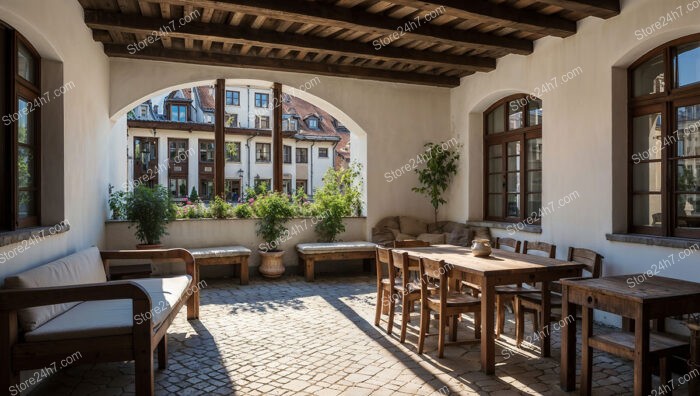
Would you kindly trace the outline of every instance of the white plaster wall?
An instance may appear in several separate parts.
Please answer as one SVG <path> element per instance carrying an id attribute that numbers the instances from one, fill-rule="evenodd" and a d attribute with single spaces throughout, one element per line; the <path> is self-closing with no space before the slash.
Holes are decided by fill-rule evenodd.
<path id="1" fill-rule="evenodd" d="M 37 49 L 44 59 L 63 62 L 63 83 L 73 82 L 75 87 L 63 96 L 65 143 L 64 151 L 65 199 L 65 216 L 71 225 L 71 230 L 64 234 L 50 237 L 14 258 L 0 265 L 0 280 L 6 276 L 47 262 L 56 258 L 93 245 L 102 245 L 104 237 L 104 220 L 107 214 L 106 200 L 108 184 L 111 177 L 119 173 L 107 159 L 124 148 L 113 146 L 114 130 L 119 130 L 123 126 L 118 118 L 110 122 L 109 103 L 109 64 L 100 44 L 94 42 L 90 31 L 83 22 L 83 11 L 78 1 L 68 0 L 36 1 L 19 0 L 5 0 L 0 3 L 0 18 L 23 34 Z M 19 245 L 0 247 L 0 253 L 16 249 Z"/>
<path id="2" fill-rule="evenodd" d="M 556 201 L 574 191 L 580 192 L 580 198 L 542 219 L 543 234 L 518 233 L 515 238 L 548 241 L 558 245 L 558 258 L 565 258 L 568 246 L 586 247 L 598 251 L 605 256 L 604 271 L 606 275 L 645 272 L 653 264 L 671 254 L 679 255 L 677 249 L 608 242 L 604 235 L 613 231 L 613 199 L 620 200 L 613 193 L 613 134 L 627 131 L 613 129 L 613 118 L 622 116 L 613 110 L 613 67 L 625 68 L 645 53 L 670 40 L 700 31 L 700 10 L 689 12 L 685 9 L 688 0 L 636 0 L 623 2 L 621 15 L 607 20 L 588 18 L 579 23 L 578 34 L 565 39 L 549 38 L 536 41 L 534 54 L 527 56 L 510 55 L 499 60 L 497 70 L 488 74 L 480 73 L 463 79 L 461 86 L 451 91 L 451 130 L 464 145 L 460 174 L 451 192 L 447 217 L 459 220 L 481 220 L 483 213 L 483 111 L 497 100 L 513 93 L 532 93 L 535 88 L 555 78 L 559 78 L 559 86 L 541 97 L 544 111 L 543 136 L 544 149 L 543 176 L 543 202 Z M 664 276 L 700 281 L 700 256 L 695 255 L 665 271 Z M 634 31 L 654 23 L 678 6 L 684 7 L 684 15 L 650 37 L 640 40 Z M 582 67 L 582 75 L 562 85 L 560 76 L 578 67 Z M 505 230 L 494 230 L 495 235 L 506 236 Z M 627 104 L 614 102 L 623 112 Z"/>
<path id="3" fill-rule="evenodd" d="M 446 140 L 450 134 L 448 113 L 450 108 L 450 89 L 439 88 L 292 73 L 222 67 L 213 67 L 163 62 L 120 59 L 111 59 L 111 115 L 116 118 L 156 92 L 169 89 L 174 86 L 220 78 L 230 79 L 229 85 L 239 85 L 241 80 L 276 81 L 288 87 L 299 87 L 316 77 L 320 80 L 308 93 L 297 89 L 294 93 L 298 97 L 326 110 L 354 133 L 351 141 L 353 158 L 366 164 L 367 221 L 366 230 L 368 237 L 371 226 L 383 217 L 409 213 L 429 220 L 432 214 L 428 201 L 410 191 L 418 180 L 412 172 L 389 184 L 384 177 L 385 172 L 402 166 L 421 152 L 423 144 L 429 141 Z"/>

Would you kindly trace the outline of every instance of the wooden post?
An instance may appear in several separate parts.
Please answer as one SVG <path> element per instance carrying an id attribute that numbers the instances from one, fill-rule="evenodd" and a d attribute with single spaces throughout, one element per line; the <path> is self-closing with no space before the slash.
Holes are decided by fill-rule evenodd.
<path id="1" fill-rule="evenodd" d="M 273 127 L 272 131 L 273 149 L 273 156 L 272 160 L 273 168 L 273 187 L 274 191 L 282 191 L 283 183 L 283 150 L 282 127 L 282 85 L 279 83 L 274 83 L 273 90 Z"/>
<path id="2" fill-rule="evenodd" d="M 214 183 L 215 192 L 216 196 L 225 197 L 224 187 L 225 183 L 225 130 L 224 126 L 225 108 L 225 79 L 217 79 L 215 91 L 215 160 Z"/>

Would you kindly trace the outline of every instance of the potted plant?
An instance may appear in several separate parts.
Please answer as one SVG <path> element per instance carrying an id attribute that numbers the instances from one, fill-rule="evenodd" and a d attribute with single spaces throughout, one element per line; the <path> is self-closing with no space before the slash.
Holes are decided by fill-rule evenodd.
<path id="1" fill-rule="evenodd" d="M 313 211 L 316 232 L 320 238 L 320 242 L 335 242 L 338 235 L 345 231 L 344 217 L 361 213 L 362 208 L 361 191 L 362 182 L 361 177 L 361 168 L 359 164 L 355 163 L 348 168 L 337 170 L 330 168 L 323 177 L 323 186 L 315 191 L 315 199 Z"/>
<path id="2" fill-rule="evenodd" d="M 439 206 L 447 202 L 442 196 L 449 186 L 452 179 L 457 172 L 457 167 L 460 156 L 459 152 L 454 148 L 450 148 L 447 143 L 438 144 L 434 143 L 428 143 L 423 146 L 426 148 L 426 154 L 422 154 L 419 158 L 419 162 L 425 162 L 425 168 L 416 170 L 421 186 L 412 188 L 412 191 L 428 196 L 434 209 L 434 220 L 437 224 L 437 219 Z M 447 149 L 443 148 L 448 145 Z"/>
<path id="3" fill-rule="evenodd" d="M 139 249 L 153 249 L 162 248 L 160 238 L 167 234 L 166 229 L 166 225 L 175 218 L 177 210 L 173 202 L 169 192 L 165 187 L 158 185 L 153 188 L 144 185 L 140 185 L 126 198 L 126 215 L 128 220 L 135 224 L 136 230 L 135 236 L 142 243 L 136 246 Z"/>
<path id="4" fill-rule="evenodd" d="M 285 268 L 282 258 L 284 251 L 279 249 L 279 245 L 284 242 L 283 237 L 288 231 L 285 224 L 294 216 L 294 209 L 288 197 L 278 192 L 270 192 L 262 196 L 258 196 L 254 203 L 254 211 L 258 219 L 256 233 L 260 237 L 265 241 L 259 245 L 259 252 L 261 256 L 261 263 L 259 270 L 262 275 L 269 278 L 275 278 L 280 276 L 285 272 Z"/>

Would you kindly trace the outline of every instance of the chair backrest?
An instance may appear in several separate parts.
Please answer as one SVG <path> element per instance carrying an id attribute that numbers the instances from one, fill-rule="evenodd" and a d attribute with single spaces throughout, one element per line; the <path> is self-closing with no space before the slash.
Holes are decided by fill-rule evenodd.
<path id="1" fill-rule="evenodd" d="M 393 242 L 394 246 L 394 248 L 401 248 L 422 247 L 429 247 L 431 243 L 427 242 L 418 240 L 404 240 L 402 241 L 395 241 Z"/>
<path id="2" fill-rule="evenodd" d="M 434 260 L 426 258 L 421 258 L 419 265 L 421 292 L 421 298 L 423 301 L 427 300 L 428 292 L 427 286 L 435 281 L 439 281 L 439 289 L 441 301 L 445 301 L 448 287 L 448 281 L 450 274 L 450 267 L 442 260 Z"/>
<path id="3" fill-rule="evenodd" d="M 408 253 L 404 252 L 403 253 L 395 251 L 390 252 L 392 256 L 391 263 L 389 267 L 389 276 L 392 287 L 398 274 L 400 274 L 402 279 L 402 286 L 406 289 L 410 282 L 409 275 L 409 260 Z"/>
<path id="4" fill-rule="evenodd" d="M 517 240 L 510 238 L 496 238 L 496 249 L 500 249 L 505 246 L 511 248 L 516 253 L 520 253 L 521 246 L 521 242 Z"/>
<path id="5" fill-rule="evenodd" d="M 543 252 L 547 257 L 552 258 L 556 258 L 556 246 L 554 245 L 543 242 L 534 242 L 524 241 L 523 246 L 523 254 L 531 254 L 532 251 Z"/>
<path id="6" fill-rule="evenodd" d="M 387 269 L 391 264 L 391 249 L 377 246 L 376 251 L 376 269 L 377 279 L 378 283 L 381 283 L 383 276 L 383 264 L 387 264 Z"/>
<path id="7" fill-rule="evenodd" d="M 586 265 L 586 271 L 590 272 L 592 278 L 599 278 L 602 274 L 602 262 L 604 257 L 596 252 L 588 249 L 569 247 L 568 254 L 568 260 Z"/>

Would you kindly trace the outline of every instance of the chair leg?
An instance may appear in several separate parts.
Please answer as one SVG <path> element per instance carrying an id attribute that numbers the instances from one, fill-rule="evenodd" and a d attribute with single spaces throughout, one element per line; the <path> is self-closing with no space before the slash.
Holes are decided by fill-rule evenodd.
<path id="1" fill-rule="evenodd" d="M 523 340 L 524 326 L 525 319 L 524 316 L 524 311 L 520 300 L 516 297 L 513 304 L 515 317 L 516 317 L 516 347 L 520 348 Z"/>
<path id="2" fill-rule="evenodd" d="M 385 303 L 384 299 L 383 286 L 381 283 L 377 286 L 377 300 L 376 304 L 375 321 L 375 326 L 379 326 L 381 317 L 382 307 Z"/>
<path id="3" fill-rule="evenodd" d="M 496 333 L 496 338 L 500 337 L 504 330 L 505 316 L 505 301 L 504 297 L 500 295 L 496 295 L 497 316 Z"/>
<path id="4" fill-rule="evenodd" d="M 423 352 L 425 337 L 428 332 L 430 317 L 430 312 L 427 308 L 423 308 L 421 303 L 420 327 L 418 345 L 418 354 L 422 354 Z"/>
<path id="5" fill-rule="evenodd" d="M 168 336 L 166 332 L 157 347 L 158 351 L 158 370 L 166 370 L 168 363 L 168 353 L 167 340 Z"/>
<path id="6" fill-rule="evenodd" d="M 410 321 L 410 311 L 414 301 L 409 299 L 404 296 L 402 303 L 402 320 L 401 329 L 400 342 L 404 344 L 405 340 L 407 331 L 407 325 Z"/>
<path id="7" fill-rule="evenodd" d="M 439 317 L 438 342 L 438 357 L 443 359 L 444 355 L 445 340 L 446 332 L 447 316 L 443 312 L 439 312 Z"/>
<path id="8" fill-rule="evenodd" d="M 450 340 L 453 342 L 457 341 L 457 334 L 459 322 L 459 315 L 453 315 L 452 318 L 450 328 L 451 333 L 450 336 Z"/>
<path id="9" fill-rule="evenodd" d="M 396 295 L 392 293 L 393 294 L 389 294 L 389 310 L 388 319 L 387 332 L 390 336 L 392 334 L 394 318 L 395 310 L 396 299 Z"/>

